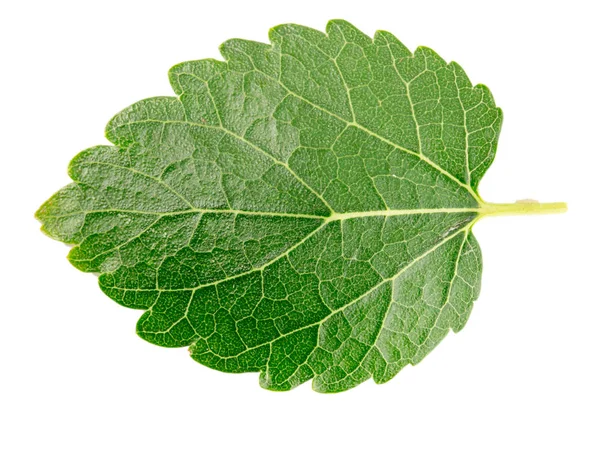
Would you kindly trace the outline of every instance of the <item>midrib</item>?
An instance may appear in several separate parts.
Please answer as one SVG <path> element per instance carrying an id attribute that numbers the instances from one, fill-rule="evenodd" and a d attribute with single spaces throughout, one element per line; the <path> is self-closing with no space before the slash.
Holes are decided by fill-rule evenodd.
<path id="1" fill-rule="evenodd" d="M 358 212 L 338 213 L 334 213 L 329 216 L 325 216 L 297 213 L 254 211 L 227 209 L 213 209 L 193 208 L 177 211 L 161 212 L 121 209 L 105 209 L 83 210 L 60 215 L 52 216 L 52 218 L 63 218 L 76 215 L 102 213 L 123 213 L 160 216 L 172 216 L 196 213 L 207 214 L 228 214 L 239 215 L 280 217 L 324 220 L 324 222 L 338 221 L 356 218 L 362 218 L 382 216 L 386 217 L 391 216 L 445 213 L 458 213 L 479 212 L 483 209 L 476 207 L 471 208 L 445 208 L 381 210 Z"/>

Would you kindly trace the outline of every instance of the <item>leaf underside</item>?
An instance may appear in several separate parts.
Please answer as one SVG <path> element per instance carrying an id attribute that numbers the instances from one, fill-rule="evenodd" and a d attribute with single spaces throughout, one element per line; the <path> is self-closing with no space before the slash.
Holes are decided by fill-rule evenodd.
<path id="1" fill-rule="evenodd" d="M 386 382 L 408 364 L 416 364 L 440 342 L 450 329 L 458 332 L 465 324 L 480 288 L 481 254 L 471 229 L 481 203 L 476 186 L 494 158 L 502 116 L 486 86 L 473 86 L 457 63 L 448 64 L 430 49 L 421 47 L 412 53 L 391 34 L 379 30 L 371 39 L 343 20 L 328 23 L 326 33 L 288 23 L 270 30 L 270 44 L 234 39 L 220 46 L 225 62 L 209 59 L 182 63 L 170 69 L 169 78 L 177 96 L 144 99 L 114 116 L 105 133 L 114 146 L 98 146 L 83 151 L 73 159 L 68 170 L 73 182 L 52 196 L 36 213 L 47 235 L 72 245 L 68 260 L 81 271 L 100 273 L 99 286 L 110 298 L 127 307 L 145 310 L 137 324 L 137 334 L 153 344 L 170 347 L 190 346 L 191 357 L 204 365 L 226 372 L 260 372 L 260 385 L 271 390 L 288 390 L 312 378 L 316 392 L 343 392 L 372 377 L 376 383 Z"/>

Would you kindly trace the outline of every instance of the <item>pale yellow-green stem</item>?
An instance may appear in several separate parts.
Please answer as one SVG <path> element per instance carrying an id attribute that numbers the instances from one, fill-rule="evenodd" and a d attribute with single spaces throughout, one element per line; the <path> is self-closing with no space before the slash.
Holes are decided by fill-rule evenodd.
<path id="1" fill-rule="evenodd" d="M 567 204 L 563 202 L 547 203 L 540 203 L 534 200 L 521 200 L 514 203 L 505 204 L 489 203 L 483 203 L 479 212 L 481 216 L 515 215 L 548 214 L 563 213 L 567 211 Z"/>

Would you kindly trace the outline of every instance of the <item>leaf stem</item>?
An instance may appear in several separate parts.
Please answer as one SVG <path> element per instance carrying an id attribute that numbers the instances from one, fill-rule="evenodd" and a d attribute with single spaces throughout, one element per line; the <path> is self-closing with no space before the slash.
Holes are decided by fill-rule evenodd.
<path id="1" fill-rule="evenodd" d="M 520 200 L 514 203 L 503 204 L 493 203 L 483 203 L 479 212 L 481 216 L 515 215 L 549 214 L 562 213 L 567 212 L 567 204 L 563 202 L 545 203 L 540 203 L 534 200 Z"/>

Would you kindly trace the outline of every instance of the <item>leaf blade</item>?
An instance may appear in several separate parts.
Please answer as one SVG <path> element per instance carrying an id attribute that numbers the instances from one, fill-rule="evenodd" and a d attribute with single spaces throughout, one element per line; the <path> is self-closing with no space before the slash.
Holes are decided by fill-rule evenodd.
<path id="1" fill-rule="evenodd" d="M 502 116 L 486 87 L 472 85 L 458 64 L 447 63 L 431 50 L 420 46 L 413 55 L 391 33 L 377 32 L 372 40 L 345 21 L 331 21 L 325 33 L 288 23 L 270 30 L 271 45 L 235 39 L 220 46 L 225 61 L 203 60 L 177 64 L 168 74 L 177 96 L 144 99 L 117 114 L 106 127 L 106 137 L 116 146 L 92 148 L 81 153 L 71 163 L 69 173 L 74 182 L 47 201 L 36 214 L 49 236 L 75 245 L 68 258 L 80 270 L 100 273 L 100 288 L 117 303 L 145 311 L 137 324 L 137 333 L 149 342 L 167 347 L 188 346 L 194 360 L 226 372 L 259 372 L 262 387 L 286 391 L 312 378 L 315 391 L 342 392 L 372 377 L 378 384 L 390 379 L 405 365 L 418 363 L 449 331 L 462 329 L 479 291 L 481 264 L 480 251 L 470 230 L 484 204 L 475 190 L 494 157 Z"/>

